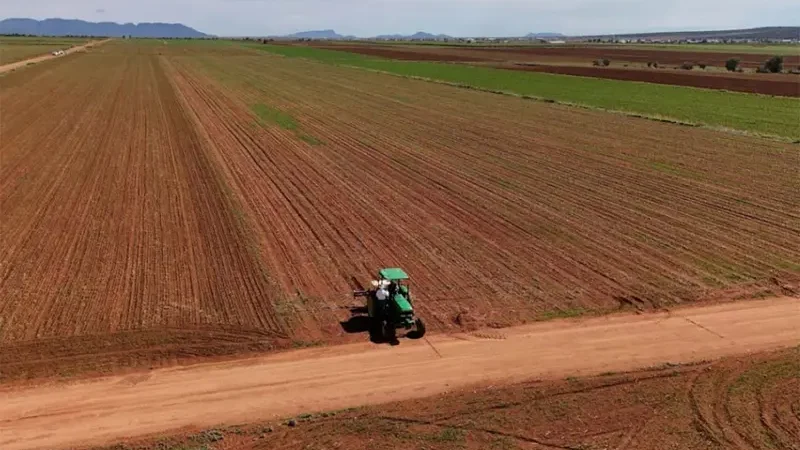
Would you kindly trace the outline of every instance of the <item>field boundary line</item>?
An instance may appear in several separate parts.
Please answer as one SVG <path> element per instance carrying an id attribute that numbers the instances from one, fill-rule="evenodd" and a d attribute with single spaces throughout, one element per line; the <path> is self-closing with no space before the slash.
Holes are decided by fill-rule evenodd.
<path id="1" fill-rule="evenodd" d="M 685 320 L 691 324 L 720 338 L 721 339 L 727 339 L 722 335 L 712 330 L 707 327 L 702 325 L 695 321 L 687 317 L 683 316 L 682 316 L 684 320 Z"/>
<path id="2" fill-rule="evenodd" d="M 589 110 L 617 114 L 629 117 L 689 127 L 706 129 L 721 132 L 759 138 L 793 144 L 800 144 L 800 139 L 765 133 L 760 133 L 726 127 L 686 121 L 671 117 L 598 107 L 580 103 L 558 100 L 526 94 L 519 94 L 515 92 L 482 88 L 467 84 L 439 80 L 431 78 L 412 75 L 403 75 L 381 70 L 345 64 L 333 64 L 337 66 L 394 76 L 402 78 L 411 79 L 446 85 L 459 88 L 484 92 L 540 102 L 579 108 Z M 320 61 L 308 58 L 301 58 L 308 61 L 320 63 Z M 699 89 L 691 87 L 686 87 L 692 89 Z"/>

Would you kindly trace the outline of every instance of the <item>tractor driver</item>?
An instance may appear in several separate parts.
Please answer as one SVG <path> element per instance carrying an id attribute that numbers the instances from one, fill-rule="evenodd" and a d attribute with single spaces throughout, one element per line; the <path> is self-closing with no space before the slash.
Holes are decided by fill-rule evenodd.
<path id="1" fill-rule="evenodd" d="M 389 297 L 390 293 L 387 289 L 387 284 L 382 280 L 375 294 L 377 300 L 382 301 L 386 301 Z"/>

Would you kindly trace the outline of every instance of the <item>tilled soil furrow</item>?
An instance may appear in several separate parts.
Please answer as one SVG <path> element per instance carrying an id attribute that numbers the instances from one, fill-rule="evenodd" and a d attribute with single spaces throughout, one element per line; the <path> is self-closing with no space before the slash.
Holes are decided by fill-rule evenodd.
<path id="1" fill-rule="evenodd" d="M 312 297 L 318 309 L 346 302 L 347 277 L 371 266 L 399 264 L 415 273 L 415 282 L 426 295 L 421 310 L 433 314 L 436 326 L 445 326 L 460 309 L 497 316 L 479 297 L 525 315 L 566 305 L 605 309 L 621 298 L 640 298 L 654 306 L 702 298 L 704 292 L 737 283 L 757 281 L 797 258 L 795 228 L 785 178 L 757 176 L 747 184 L 760 190 L 744 189 L 735 183 L 742 167 L 730 166 L 720 174 L 709 170 L 704 165 L 724 161 L 702 147 L 712 138 L 707 130 L 691 130 L 698 145 L 683 141 L 674 145 L 676 152 L 667 154 L 655 144 L 666 142 L 667 127 L 623 118 L 585 123 L 592 130 L 585 135 L 564 133 L 565 120 L 584 120 L 592 114 L 559 107 L 519 107 L 525 102 L 356 71 L 267 56 L 237 57 L 235 65 L 213 58 L 172 58 L 187 90 L 202 93 L 202 101 L 192 104 L 205 126 L 219 130 L 233 147 L 220 147 L 220 152 L 240 177 L 241 191 L 262 236 L 262 254 L 273 272 L 283 272 L 283 288 L 302 299 Z M 785 172 L 788 153 L 783 144 L 771 143 L 762 157 L 726 136 L 722 145 L 752 161 L 761 157 L 768 172 Z M 259 122 L 248 108 L 260 103 L 292 115 L 300 128 L 287 130 Z M 272 240 L 297 239 L 290 248 L 302 248 L 302 254 L 279 250 Z M 237 116 L 236 125 L 216 126 L 214 116 Z M 468 293 L 448 302 L 451 284 L 461 285 Z M 289 205 L 262 207 L 277 191 Z M 299 139 L 306 132 L 322 143 L 308 146 Z M 248 166 L 258 167 L 259 175 L 247 179 Z M 225 80 L 224 86 L 208 79 L 208 75 Z M 365 243 L 384 252 L 363 251 Z M 389 92 L 383 83 L 390 78 L 394 86 Z M 529 120 L 537 111 L 549 114 Z M 381 220 L 389 211 L 393 220 Z M 626 130 L 630 124 L 642 130 Z"/>
<path id="2" fill-rule="evenodd" d="M 19 115 L 3 114 L 0 119 L 4 133 L 0 146 L 4 164 L 0 165 L 0 205 L 3 212 L 0 263 L 0 360 L 4 361 L 0 377 L 15 377 L 38 372 L 53 358 L 46 352 L 71 353 L 70 349 L 33 345 L 49 338 L 93 337 L 109 356 L 121 364 L 138 364 L 143 359 L 176 358 L 181 346 L 164 346 L 168 341 L 183 342 L 192 332 L 204 337 L 211 330 L 238 329 L 242 348 L 268 348 L 286 340 L 285 325 L 272 307 L 280 294 L 265 272 L 239 208 L 209 147 L 196 131 L 157 56 L 112 45 L 118 51 L 102 55 L 76 55 L 56 69 L 33 78 L 34 87 L 18 80 L 20 73 L 5 75 L 13 88 L 2 92 L 3 107 L 19 104 L 23 118 L 42 116 L 41 122 L 21 120 Z M 203 339 L 185 354 L 226 354 L 240 347 Z M 183 330 L 181 337 L 166 333 L 162 343 L 149 338 L 164 329 Z M 89 367 L 90 354 L 79 354 L 74 366 Z M 35 356 L 14 350 L 35 347 Z M 59 370 L 57 362 L 48 370 Z"/>

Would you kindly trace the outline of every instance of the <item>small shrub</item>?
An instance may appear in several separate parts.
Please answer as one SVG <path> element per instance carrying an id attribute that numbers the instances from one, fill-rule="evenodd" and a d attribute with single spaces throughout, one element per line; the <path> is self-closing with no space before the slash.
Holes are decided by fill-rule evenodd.
<path id="1" fill-rule="evenodd" d="M 207 430 L 200 433 L 191 437 L 191 439 L 199 443 L 212 443 L 220 441 L 224 439 L 224 434 L 220 430 L 214 429 L 210 429 L 212 430 Z"/>
<path id="2" fill-rule="evenodd" d="M 778 73 L 782 72 L 783 68 L 783 56 L 774 56 L 768 60 L 764 64 L 764 68 L 769 72 L 774 73 Z"/>
<path id="3" fill-rule="evenodd" d="M 731 58 L 726 61 L 725 66 L 727 70 L 732 72 L 737 71 L 740 61 L 739 59 L 735 58 Z"/>
<path id="4" fill-rule="evenodd" d="M 684 62 L 681 66 L 682 69 L 687 70 L 691 70 L 694 68 L 694 64 L 689 62 Z"/>
<path id="5" fill-rule="evenodd" d="M 598 59 L 593 61 L 593 66 L 601 66 L 603 65 L 603 61 Z"/>
<path id="6" fill-rule="evenodd" d="M 653 66 L 654 68 L 658 68 L 659 66 L 658 62 L 653 62 Z"/>
<path id="7" fill-rule="evenodd" d="M 707 66 L 705 63 L 701 63 L 697 66 L 701 67 L 699 68 L 705 70 Z"/>
<path id="8" fill-rule="evenodd" d="M 648 68 L 651 68 L 652 66 L 652 62 L 648 62 L 647 65 Z"/>
<path id="9" fill-rule="evenodd" d="M 610 60 L 608 59 L 604 59 L 602 60 L 603 66 L 608 67 L 610 64 Z"/>

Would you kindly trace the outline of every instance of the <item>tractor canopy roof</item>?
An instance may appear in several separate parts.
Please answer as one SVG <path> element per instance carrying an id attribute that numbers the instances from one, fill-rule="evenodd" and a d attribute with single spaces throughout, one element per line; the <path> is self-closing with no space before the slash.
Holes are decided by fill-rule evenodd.
<path id="1" fill-rule="evenodd" d="M 405 271 L 399 268 L 385 268 L 380 270 L 379 274 L 383 279 L 392 280 L 406 280 L 409 278 Z"/>

